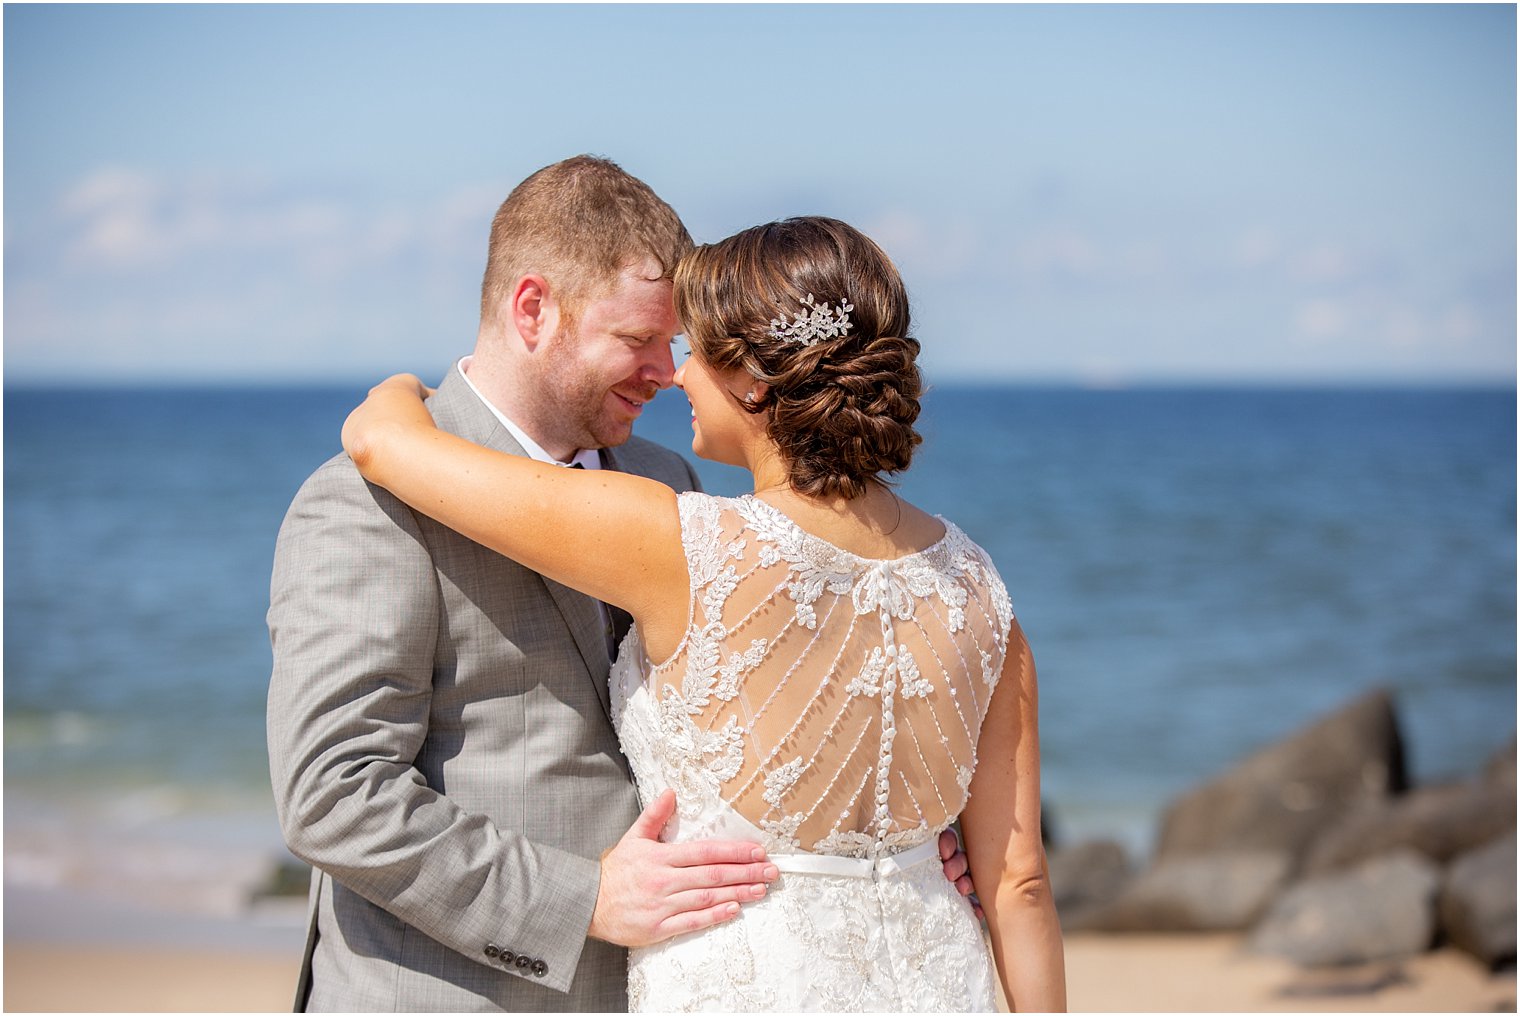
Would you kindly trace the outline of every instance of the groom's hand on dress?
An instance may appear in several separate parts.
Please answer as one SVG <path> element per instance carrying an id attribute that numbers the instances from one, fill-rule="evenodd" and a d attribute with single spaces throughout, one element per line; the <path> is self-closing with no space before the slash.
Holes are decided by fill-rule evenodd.
<path id="1" fill-rule="evenodd" d="M 777 878 L 777 868 L 767 862 L 764 849 L 751 841 L 704 840 L 677 844 L 662 843 L 658 836 L 675 812 L 675 792 L 667 790 L 646 808 L 624 836 L 601 859 L 601 882 L 588 934 L 595 938 L 629 947 L 649 946 L 679 934 L 709 927 L 737 916 L 740 904 L 764 898 L 768 883 Z"/>
<path id="2" fill-rule="evenodd" d="M 976 915 L 980 919 L 984 919 L 984 913 L 979 901 L 974 894 L 975 890 L 969 871 L 969 858 L 961 848 L 956 831 L 947 828 L 940 835 L 938 845 L 944 874 L 962 896 L 969 897 Z"/>

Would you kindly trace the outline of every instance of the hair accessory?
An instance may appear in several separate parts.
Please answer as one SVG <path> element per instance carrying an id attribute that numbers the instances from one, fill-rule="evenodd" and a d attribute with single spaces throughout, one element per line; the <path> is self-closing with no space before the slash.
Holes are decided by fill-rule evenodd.
<path id="1" fill-rule="evenodd" d="M 813 294 L 809 293 L 801 302 L 806 309 L 797 313 L 793 322 L 787 323 L 784 311 L 777 319 L 771 320 L 768 334 L 773 338 L 783 342 L 811 346 L 821 341 L 849 334 L 853 327 L 847 313 L 855 308 L 851 303 L 842 300 L 837 312 L 832 310 L 829 303 L 815 304 Z"/>

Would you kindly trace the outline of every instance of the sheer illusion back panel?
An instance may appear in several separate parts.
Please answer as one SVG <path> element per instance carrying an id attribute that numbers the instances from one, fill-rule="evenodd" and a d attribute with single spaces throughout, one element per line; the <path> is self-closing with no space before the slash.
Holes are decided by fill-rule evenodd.
<path id="1" fill-rule="evenodd" d="M 985 553 L 948 522 L 944 538 L 921 552 L 887 562 L 857 557 L 805 532 L 778 510 L 757 499 L 681 495 L 682 532 L 692 580 L 691 618 L 686 636 L 672 658 L 651 673 L 650 687 L 662 709 L 683 711 L 722 800 L 785 849 L 864 857 L 896 852 L 934 836 L 962 811 L 975 764 L 979 729 L 1001 668 L 1012 614 L 1005 589 Z"/>

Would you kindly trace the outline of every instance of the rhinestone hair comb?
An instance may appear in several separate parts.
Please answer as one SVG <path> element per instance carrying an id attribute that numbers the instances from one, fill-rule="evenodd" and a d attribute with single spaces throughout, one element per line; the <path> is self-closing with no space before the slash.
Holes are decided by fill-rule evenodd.
<path id="1" fill-rule="evenodd" d="M 792 322 L 788 323 L 784 312 L 777 318 L 770 321 L 769 336 L 781 342 L 812 346 L 825 339 L 830 339 L 849 334 L 853 326 L 847 313 L 855 308 L 849 302 L 842 300 L 836 312 L 829 303 L 815 304 L 813 294 L 809 293 L 802 301 L 804 309 L 798 312 Z"/>

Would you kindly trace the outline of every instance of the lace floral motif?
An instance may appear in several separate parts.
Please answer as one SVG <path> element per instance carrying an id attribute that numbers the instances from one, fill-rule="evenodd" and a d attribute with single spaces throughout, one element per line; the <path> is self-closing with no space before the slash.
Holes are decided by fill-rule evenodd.
<path id="1" fill-rule="evenodd" d="M 764 901 L 747 906 L 739 919 L 650 948 L 633 950 L 630 957 L 629 1002 L 631 1011 L 989 1012 L 995 1009 L 992 967 L 979 923 L 942 875 L 938 864 L 929 863 L 879 882 L 861 878 L 784 874 Z"/>
<path id="2" fill-rule="evenodd" d="M 963 807 L 982 717 L 1002 666 L 1011 614 L 1006 591 L 985 553 L 948 522 L 944 537 L 926 550 L 895 560 L 865 560 L 808 534 L 778 510 L 753 497 L 728 499 L 688 493 L 680 498 L 683 540 L 691 578 L 691 623 L 676 657 L 641 676 L 659 699 L 659 728 L 650 734 L 664 784 L 677 788 L 683 814 L 721 799 L 765 833 L 772 849 L 832 852 L 864 857 L 906 848 L 938 834 Z"/>
<path id="3" fill-rule="evenodd" d="M 658 667 L 649 664 L 633 629 L 613 669 L 613 714 L 643 800 L 674 787 L 679 807 L 674 839 L 753 837 L 775 854 L 802 852 L 860 858 L 886 857 L 934 839 L 964 807 L 973 775 L 981 722 L 1003 666 L 1012 611 L 1006 590 L 986 554 L 949 522 L 940 542 L 892 562 L 862 559 L 803 531 L 782 513 L 756 498 L 723 499 L 692 493 L 680 495 L 682 534 L 691 580 L 691 623 L 676 654 Z M 629 992 L 633 1009 L 949 1010 L 992 1007 L 991 972 L 976 920 L 933 863 L 885 880 L 790 874 L 734 921 L 633 954 Z"/>

